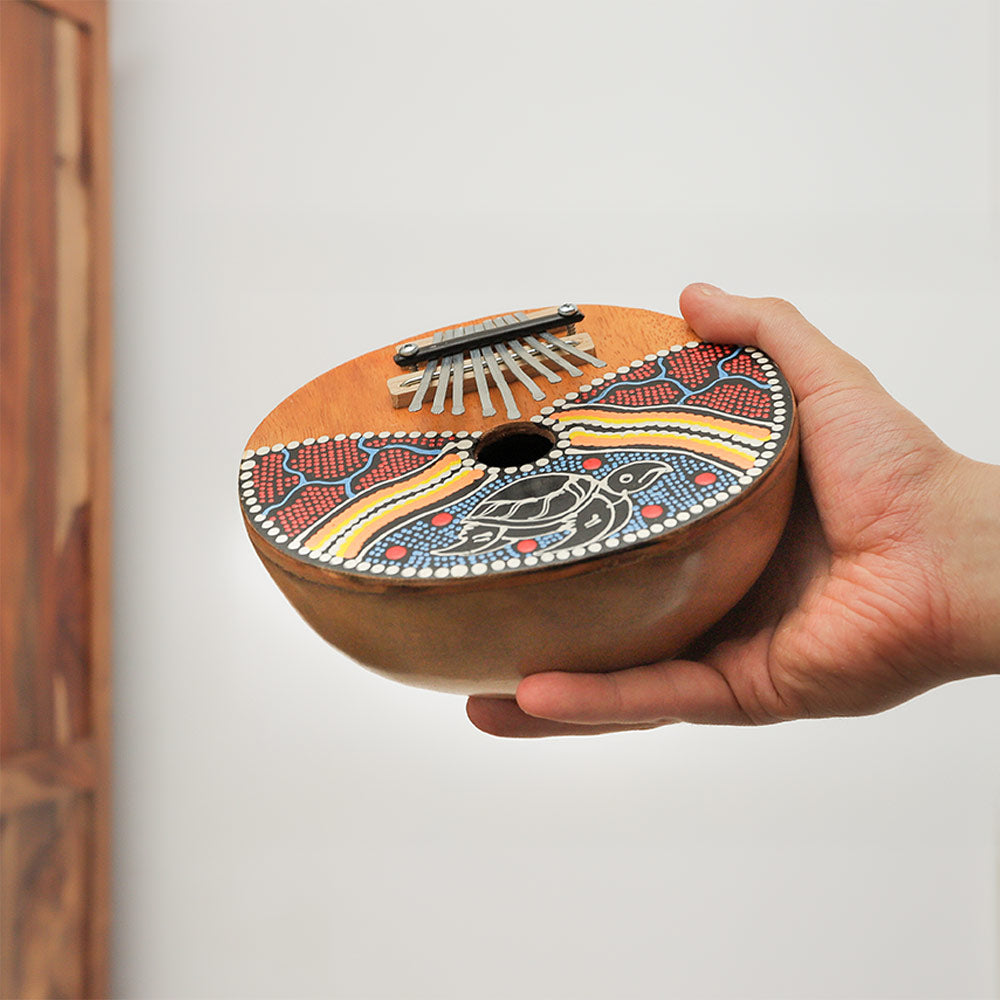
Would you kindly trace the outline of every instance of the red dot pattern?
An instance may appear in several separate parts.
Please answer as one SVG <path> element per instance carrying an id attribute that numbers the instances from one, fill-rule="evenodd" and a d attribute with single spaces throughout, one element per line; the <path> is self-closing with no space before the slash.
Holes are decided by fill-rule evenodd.
<path id="1" fill-rule="evenodd" d="M 292 451 L 289 466 L 303 472 L 308 479 L 317 479 L 332 480 L 342 478 L 364 463 L 365 457 L 359 449 L 357 440 L 349 439 L 304 445 Z"/>
<path id="2" fill-rule="evenodd" d="M 643 407 L 670 405 L 681 399 L 684 394 L 682 389 L 669 381 L 657 379 L 661 374 L 659 359 L 644 364 L 616 376 L 616 386 L 608 390 L 605 385 L 591 386 L 581 389 L 573 406 L 584 405 L 599 395 L 601 404 Z M 662 359 L 667 379 L 675 379 L 690 391 L 719 378 L 719 363 L 733 351 L 732 345 L 702 344 L 695 347 L 672 352 Z M 766 383 L 768 375 L 761 369 L 758 361 L 744 351 L 720 366 L 725 375 L 748 377 Z M 704 397 L 689 397 L 683 401 L 691 403 L 716 398 L 707 393 Z M 644 385 L 630 384 L 644 381 L 649 383 Z M 728 398 L 724 393 L 718 398 Z"/>
<path id="3" fill-rule="evenodd" d="M 711 381 L 718 377 L 717 365 L 720 360 L 732 351 L 732 347 L 727 345 L 701 344 L 697 348 L 671 353 L 666 360 L 666 367 L 669 374 L 681 381 L 690 388 L 694 388 L 703 383 Z"/>
<path id="4" fill-rule="evenodd" d="M 284 454 L 272 452 L 257 458 L 251 482 L 258 502 L 266 506 L 277 501 L 299 482 L 299 477 L 287 474 L 282 467 Z"/>
<path id="5" fill-rule="evenodd" d="M 658 374 L 659 368 L 656 362 L 648 362 L 623 374 L 616 375 L 616 382 L 631 382 L 651 379 Z M 585 403 L 604 391 L 604 387 L 600 385 L 596 387 L 589 386 L 580 390 L 575 404 Z"/>
<path id="6" fill-rule="evenodd" d="M 646 385 L 634 386 L 625 386 L 610 391 L 601 400 L 602 404 L 629 406 L 640 406 L 669 405 L 680 399 L 683 394 L 681 390 L 672 384 L 664 382 L 657 382 Z"/>
<path id="7" fill-rule="evenodd" d="M 383 482 L 393 479 L 429 464 L 436 460 L 437 456 L 420 454 L 387 444 L 376 458 L 372 468 L 354 482 L 355 490 L 361 491 Z"/>
<path id="8" fill-rule="evenodd" d="M 291 475 L 283 469 L 284 452 L 270 452 L 257 458 L 251 482 L 254 487 L 256 502 L 267 508 L 288 499 L 286 504 L 266 514 L 289 538 L 297 536 L 344 502 L 348 494 L 343 483 L 311 482 L 302 487 L 299 475 Z M 303 445 L 289 451 L 287 467 L 301 472 L 310 480 L 345 480 L 369 461 L 369 454 L 362 448 L 358 439 L 347 438 Z M 433 454 L 420 454 L 400 447 L 404 442 L 398 439 L 364 439 L 365 449 L 378 451 L 371 469 L 351 485 L 358 492 L 405 474 L 432 462 L 437 458 L 443 443 L 441 438 L 422 438 L 405 441 L 427 450 L 434 449 Z"/>
<path id="9" fill-rule="evenodd" d="M 734 358 L 728 360 L 721 365 L 722 370 L 728 374 L 745 376 L 760 382 L 767 382 L 768 376 L 762 369 L 758 361 L 746 353 L 741 353 Z"/>
<path id="10" fill-rule="evenodd" d="M 772 410 L 771 396 L 767 393 L 743 382 L 725 382 L 717 385 L 706 392 L 689 396 L 685 402 L 691 405 L 705 406 L 740 417 L 765 420 L 770 419 Z"/>
<path id="11" fill-rule="evenodd" d="M 296 536 L 326 514 L 346 498 L 346 492 L 341 485 L 310 484 L 304 487 L 295 494 L 293 501 L 286 506 L 275 510 L 268 515 L 290 538 Z"/>

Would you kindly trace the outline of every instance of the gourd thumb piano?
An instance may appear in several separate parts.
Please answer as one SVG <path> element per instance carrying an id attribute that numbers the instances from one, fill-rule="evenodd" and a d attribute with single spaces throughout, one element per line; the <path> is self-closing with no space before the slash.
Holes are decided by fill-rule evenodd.
<path id="1" fill-rule="evenodd" d="M 287 598 L 320 635 L 360 663 L 398 681 L 455 692 L 510 694 L 524 675 L 541 670 L 608 671 L 673 656 L 732 607 L 764 569 L 787 519 L 795 482 L 798 432 L 793 396 L 777 367 L 759 349 L 700 343 L 683 320 L 640 308 L 569 305 L 490 316 L 373 351 L 321 374 L 279 404 L 252 433 L 239 468 L 240 498 L 247 530 L 259 557 Z"/>

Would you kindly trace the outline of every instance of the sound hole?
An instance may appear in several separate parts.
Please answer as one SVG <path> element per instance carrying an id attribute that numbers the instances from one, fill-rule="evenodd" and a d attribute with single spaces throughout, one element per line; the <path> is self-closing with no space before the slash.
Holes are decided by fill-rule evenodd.
<path id="1" fill-rule="evenodd" d="M 473 450 L 477 461 L 492 467 L 501 468 L 514 467 L 534 462 L 548 454 L 555 444 L 555 435 L 548 429 L 532 423 L 514 423 L 504 425 L 484 435 Z"/>

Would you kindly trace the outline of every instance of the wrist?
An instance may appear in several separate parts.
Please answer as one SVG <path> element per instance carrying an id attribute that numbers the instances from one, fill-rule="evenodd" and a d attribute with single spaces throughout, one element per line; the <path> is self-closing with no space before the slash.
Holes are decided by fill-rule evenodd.
<path id="1" fill-rule="evenodd" d="M 948 654 L 960 677 L 1000 673 L 1000 467 L 975 461 L 956 454 L 948 472 L 948 485 L 940 495 L 944 502 L 937 512 L 942 547 L 940 551 L 942 587 L 946 588 L 950 612 Z"/>

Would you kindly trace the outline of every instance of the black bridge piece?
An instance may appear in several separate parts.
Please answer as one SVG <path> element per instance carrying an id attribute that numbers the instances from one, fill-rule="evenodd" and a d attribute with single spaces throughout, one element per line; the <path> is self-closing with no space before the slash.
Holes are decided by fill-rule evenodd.
<path id="1" fill-rule="evenodd" d="M 525 320 L 512 324 L 479 331 L 421 346 L 408 344 L 396 352 L 393 359 L 398 366 L 409 369 L 430 361 L 469 350 L 570 326 L 583 320 L 584 314 L 577 309 L 572 312 L 558 312 Z"/>

